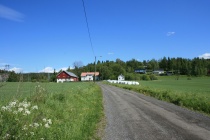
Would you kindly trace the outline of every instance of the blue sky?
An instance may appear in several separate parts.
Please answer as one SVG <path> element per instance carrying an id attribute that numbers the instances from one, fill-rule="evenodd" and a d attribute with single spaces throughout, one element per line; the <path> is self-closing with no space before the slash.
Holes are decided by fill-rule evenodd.
<path id="1" fill-rule="evenodd" d="M 81 61 L 84 65 L 94 62 L 94 56 L 101 60 L 115 60 L 119 58 L 125 62 L 133 58 L 140 61 L 155 59 L 160 59 L 164 57 L 177 57 L 190 58 L 199 57 L 210 58 L 210 0 L 84 0 L 86 8 L 87 15 L 94 52 L 92 50 L 88 36 L 83 7 L 82 0 L 0 0 L 0 68 L 3 69 L 6 64 L 10 65 L 10 70 L 14 70 L 18 72 L 34 72 L 59 70 L 62 68 L 73 67 L 74 61 Z"/>

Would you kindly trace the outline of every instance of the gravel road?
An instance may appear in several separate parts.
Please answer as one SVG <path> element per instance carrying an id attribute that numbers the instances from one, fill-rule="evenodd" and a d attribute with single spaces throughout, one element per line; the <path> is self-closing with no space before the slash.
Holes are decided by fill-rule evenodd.
<path id="1" fill-rule="evenodd" d="M 206 140 L 210 140 L 210 118 L 201 114 L 188 110 L 166 102 L 160 101 L 151 97 L 145 96 L 141 94 L 131 91 L 99 83 L 102 89 L 104 98 L 104 105 L 106 117 L 107 125 L 105 129 L 105 135 L 102 140 L 166 140 L 199 140 L 201 139 Z"/>

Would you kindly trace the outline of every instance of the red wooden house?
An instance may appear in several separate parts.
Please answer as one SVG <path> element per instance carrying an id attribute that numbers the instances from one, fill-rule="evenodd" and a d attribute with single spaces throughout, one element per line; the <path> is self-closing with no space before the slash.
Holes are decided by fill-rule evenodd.
<path id="1" fill-rule="evenodd" d="M 56 77 L 57 79 L 57 83 L 61 82 L 61 83 L 65 82 L 78 81 L 80 80 L 78 78 L 74 73 L 66 71 L 62 71 L 59 73 L 58 74 Z"/>

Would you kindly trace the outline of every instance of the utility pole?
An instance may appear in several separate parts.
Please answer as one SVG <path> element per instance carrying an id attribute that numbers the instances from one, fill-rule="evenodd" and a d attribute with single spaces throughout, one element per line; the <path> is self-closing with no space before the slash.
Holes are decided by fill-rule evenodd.
<path id="1" fill-rule="evenodd" d="M 95 57 L 95 67 L 94 80 L 94 84 L 96 81 L 96 55 Z"/>

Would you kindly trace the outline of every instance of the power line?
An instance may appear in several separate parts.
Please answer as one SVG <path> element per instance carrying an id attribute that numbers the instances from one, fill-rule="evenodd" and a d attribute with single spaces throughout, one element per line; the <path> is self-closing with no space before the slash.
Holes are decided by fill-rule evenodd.
<path id="1" fill-rule="evenodd" d="M 89 26 L 87 18 L 86 10 L 84 0 L 82 0 L 83 4 L 84 12 L 86 20 L 87 29 L 88 29 L 89 38 L 92 50 L 94 56 L 95 56 L 94 49 L 92 43 L 92 39 L 91 38 Z"/>

